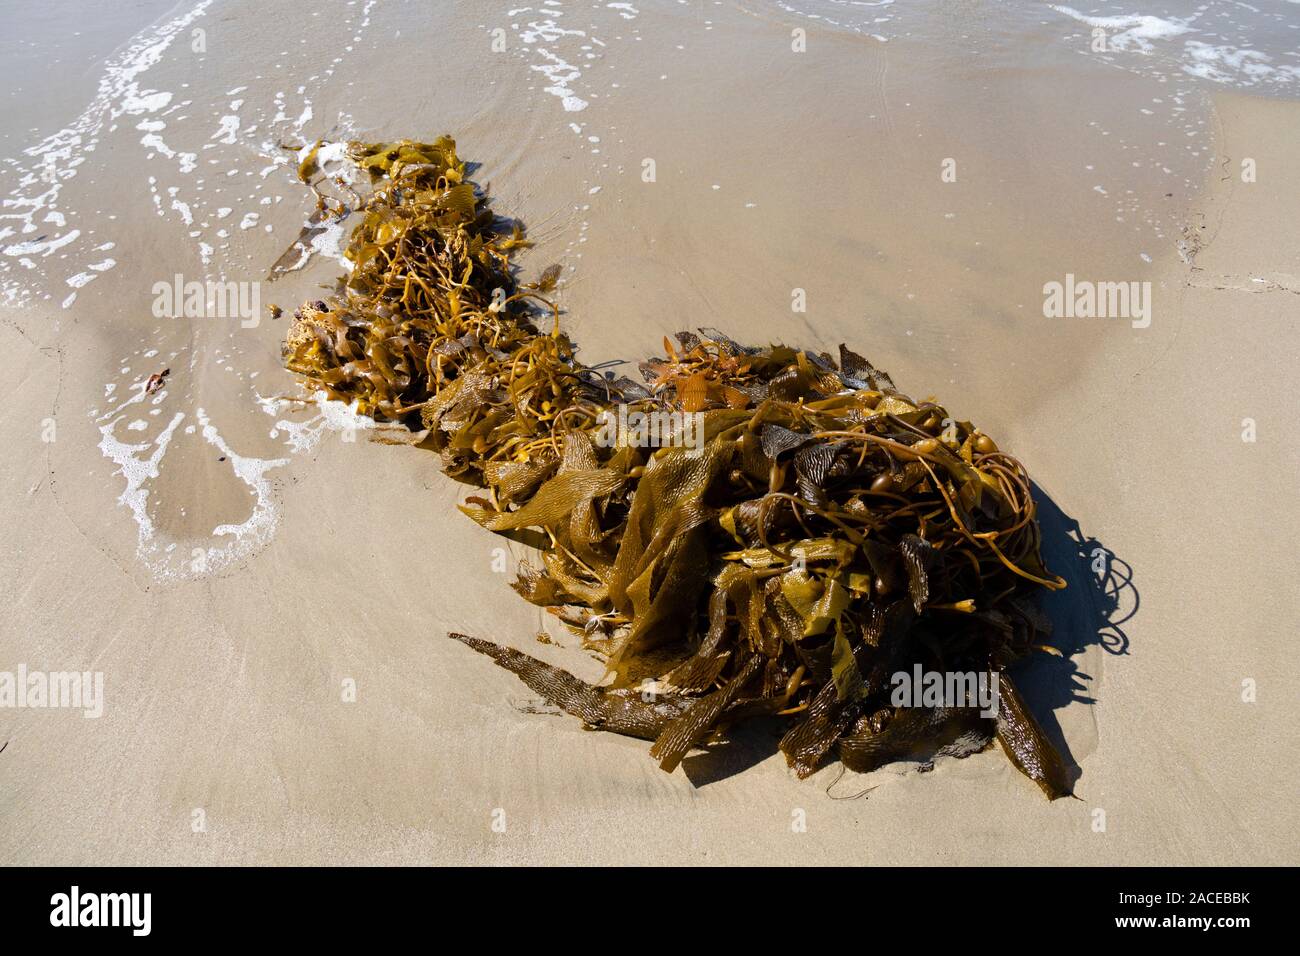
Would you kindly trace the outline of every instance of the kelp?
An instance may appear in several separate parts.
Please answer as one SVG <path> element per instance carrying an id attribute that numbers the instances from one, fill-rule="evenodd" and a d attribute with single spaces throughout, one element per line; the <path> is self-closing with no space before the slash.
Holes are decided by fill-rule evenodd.
<path id="1" fill-rule="evenodd" d="M 852 770 L 869 771 L 891 761 L 973 753 L 998 736 L 1014 764 L 1054 799 L 1071 789 L 1063 762 L 1026 708 L 1007 670 L 1046 641 L 1046 624 L 1031 602 L 1033 591 L 1065 585 L 1044 567 L 1030 481 L 1022 465 L 970 422 L 954 419 L 943 405 L 902 393 L 887 374 L 842 344 L 837 356 L 785 346 L 745 347 L 712 328 L 681 332 L 641 368 L 642 383 L 582 364 L 546 293 L 559 277 L 555 266 L 530 285 L 521 283 L 511 255 L 528 244 L 519 225 L 495 216 L 447 136 L 434 142 L 350 143 L 347 155 L 372 181 L 345 254 L 352 266 L 329 297 L 301 306 L 284 345 L 284 364 L 308 385 L 379 419 L 406 424 L 413 443 L 438 453 L 448 474 L 486 490 L 468 497 L 460 510 L 489 530 L 539 545 L 541 564 L 522 563 L 514 587 L 523 598 L 552 612 L 607 664 L 607 680 L 596 686 L 517 650 L 474 637 L 450 635 L 511 671 L 543 699 L 592 727 L 651 740 L 650 755 L 671 772 L 692 749 L 725 738 L 735 726 L 766 716 L 783 728 L 779 748 L 801 778 L 835 754 Z M 891 676 L 918 665 L 932 672 L 994 672 L 999 676 L 1000 716 L 985 719 L 974 706 L 904 707 L 891 704 Z M 610 426 L 635 420 L 664 423 L 654 435 Z"/>

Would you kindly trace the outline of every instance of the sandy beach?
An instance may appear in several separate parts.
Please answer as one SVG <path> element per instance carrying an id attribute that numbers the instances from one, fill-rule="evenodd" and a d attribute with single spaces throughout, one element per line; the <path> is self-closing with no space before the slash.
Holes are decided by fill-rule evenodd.
<path id="1" fill-rule="evenodd" d="M 0 364 L 10 391 L 0 426 L 6 529 L 0 555 L 9 608 L 0 627 L 0 671 L 102 673 L 102 712 L 0 705 L 0 864 L 927 864 L 1300 864 L 1295 728 L 1300 674 L 1287 647 L 1300 619 L 1294 537 L 1300 461 L 1290 431 L 1300 349 L 1300 67 L 1292 52 L 1300 7 L 1251 19 L 1223 3 L 1141 19 L 1043 4 L 1024 11 L 826 2 L 496 3 L 332 2 L 310 12 L 240 0 L 138 3 L 101 18 L 97 5 L 73 0 L 11 14 L 0 137 Z M 499 567 L 529 554 L 457 512 L 468 489 L 440 474 L 435 454 L 381 442 L 346 408 L 279 401 L 302 393 L 279 362 L 287 315 L 338 275 L 340 229 L 322 231 L 300 268 L 268 278 L 314 207 L 294 172 L 307 147 L 359 139 L 427 138 L 450 133 L 502 215 L 519 217 L 537 244 L 521 258 L 525 274 L 560 264 L 563 322 L 589 363 L 640 360 L 677 330 L 712 326 L 741 341 L 856 348 L 915 396 L 934 395 L 1024 461 L 1038 486 L 1046 561 L 1070 586 L 1044 600 L 1063 657 L 1044 656 L 1023 671 L 1030 704 L 1080 772 L 1075 800 L 1049 801 L 996 750 L 915 772 L 844 773 L 837 762 L 800 781 L 763 732 L 690 756 L 672 776 L 659 771 L 644 741 L 585 731 L 575 719 L 522 712 L 528 688 L 444 635 L 453 630 L 506 643 L 595 681 L 603 670 L 551 616 L 519 599 Z M 1134 283 L 1149 290 L 1144 314 L 1088 318 L 1045 315 L 1045 285 L 1077 281 Z M 160 317 L 157 290 L 177 279 L 247 284 L 247 315 Z M 41 62 L 62 64 L 58 85 L 35 82 Z"/>

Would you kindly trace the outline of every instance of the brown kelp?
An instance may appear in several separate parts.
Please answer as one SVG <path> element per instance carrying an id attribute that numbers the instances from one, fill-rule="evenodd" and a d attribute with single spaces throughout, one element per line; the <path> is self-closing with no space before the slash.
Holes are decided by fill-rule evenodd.
<path id="1" fill-rule="evenodd" d="M 1065 584 L 1044 567 L 1028 475 L 991 438 L 931 400 L 913 400 L 863 357 L 841 345 L 838 357 L 785 346 L 747 347 L 712 329 L 678 333 L 661 356 L 641 364 L 642 383 L 582 365 L 545 294 L 558 278 L 553 266 L 535 283 L 521 284 L 510 256 L 527 243 L 519 226 L 495 218 L 448 137 L 433 142 L 350 143 L 349 158 L 372 178 L 346 253 L 353 267 L 329 297 L 298 309 L 284 348 L 285 365 L 306 383 L 381 419 L 408 424 L 412 443 L 439 452 L 447 473 L 485 488 L 460 507 L 483 527 L 540 546 L 540 564 L 523 564 L 513 586 L 526 600 L 547 608 L 607 663 L 609 678 L 599 687 L 518 651 L 474 637 L 451 635 L 511 671 L 546 700 L 596 728 L 652 740 L 651 755 L 669 772 L 693 749 L 723 738 L 734 725 L 763 715 L 781 722 L 780 750 L 801 777 L 835 754 L 850 769 L 867 772 L 891 761 L 979 751 L 996 735 L 1016 766 L 1053 798 L 1069 793 L 1067 769 L 1022 700 L 1005 669 L 1043 646 L 1047 629 L 1031 593 Z M 891 678 L 919 667 L 930 673 L 997 673 L 998 717 L 983 716 L 968 700 L 896 705 Z"/>

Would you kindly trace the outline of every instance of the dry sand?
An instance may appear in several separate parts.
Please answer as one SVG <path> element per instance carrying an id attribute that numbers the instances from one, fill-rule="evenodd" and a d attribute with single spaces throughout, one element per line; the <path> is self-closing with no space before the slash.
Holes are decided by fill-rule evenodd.
<path id="1" fill-rule="evenodd" d="M 232 2 L 202 12 L 148 70 L 148 85 L 200 105 L 106 118 L 100 150 L 65 190 L 118 262 L 61 309 L 68 286 L 9 305 L 0 324 L 6 524 L 0 567 L 10 600 L 0 631 L 0 669 L 102 670 L 107 700 L 98 720 L 70 710 L 0 709 L 0 863 L 1018 863 L 1297 864 L 1296 665 L 1288 647 L 1297 625 L 1294 493 L 1300 469 L 1292 437 L 1300 292 L 1298 104 L 1222 93 L 1190 123 L 1205 128 L 1197 152 L 1169 149 L 1133 106 L 1150 100 L 1152 80 L 1068 60 L 966 74 L 925 62 L 919 49 L 811 28 L 807 59 L 790 59 L 791 20 L 746 3 L 701 14 L 605 12 L 604 48 L 570 88 L 589 108 L 566 113 L 537 70 L 537 47 L 484 59 L 494 19 L 452 8 L 415 23 L 409 10 L 354 4 L 304 25 L 312 50 L 267 32 L 255 4 Z M 444 635 L 454 629 L 507 642 L 594 679 L 601 669 L 493 571 L 498 547 L 525 556 L 454 510 L 465 489 L 440 475 L 433 456 L 328 430 L 310 450 L 294 451 L 255 400 L 291 390 L 276 358 L 284 323 L 153 319 L 151 285 L 176 273 L 259 280 L 299 226 L 308 204 L 264 139 L 425 136 L 452 131 L 505 212 L 522 217 L 540 241 L 524 268 L 564 263 L 566 323 L 589 361 L 642 358 L 675 329 L 715 325 L 738 339 L 859 348 L 913 394 L 933 393 L 1027 462 L 1043 493 L 1049 562 L 1072 586 L 1048 604 L 1069 659 L 1037 662 L 1026 675 L 1033 702 L 1082 770 L 1075 799 L 1050 803 L 996 751 L 938 765 L 933 772 L 795 778 L 762 732 L 661 773 L 639 741 L 583 731 L 574 720 L 520 713 L 526 687 Z M 1043 318 L 1042 285 L 1065 275 L 1153 283 L 1153 321 Z M 152 451 L 169 421 L 179 422 L 140 503 L 151 535 L 118 499 L 128 484 L 102 452 L 103 427 Z M 96 87 L 80 76 L 64 91 L 6 113 L 5 150 L 16 155 L 47 112 L 74 115 Z M 262 299 L 292 307 L 338 269 L 323 259 L 262 289 Z M 198 156 L 198 174 L 141 147 L 138 124 L 166 116 L 168 149 Z M 162 364 L 172 369 L 168 388 L 115 417 L 109 411 Z M 214 134 L 226 108 L 244 119 L 231 144 Z M 100 58 L 146 24 L 115 23 Z M 185 52 L 195 24 L 208 29 L 205 57 Z M 1129 170 L 1128 142 L 1163 161 Z M 577 61 L 583 42 L 560 36 L 549 47 Z M 1090 568 L 1099 547 L 1114 575 L 1100 584 Z M 1109 148 L 1088 116 L 1100 116 L 1123 148 Z M 956 157 L 957 183 L 940 183 L 940 163 Z M 238 542 L 211 529 L 251 521 Z M 193 231 L 169 205 L 174 198 L 193 208 Z M 201 263 L 198 240 L 216 245 L 214 265 Z M 791 312 L 793 289 L 806 291 L 807 313 Z M 1237 175 L 1245 157 L 1257 163 L 1256 183 Z"/>

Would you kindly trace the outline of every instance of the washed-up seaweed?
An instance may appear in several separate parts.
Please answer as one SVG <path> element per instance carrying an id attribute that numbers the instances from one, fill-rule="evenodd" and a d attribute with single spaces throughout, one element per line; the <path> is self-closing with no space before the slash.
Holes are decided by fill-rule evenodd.
<path id="1" fill-rule="evenodd" d="M 1028 475 L 990 437 L 932 400 L 913 400 L 865 358 L 842 345 L 837 356 L 784 346 L 747 347 L 712 329 L 679 332 L 634 380 L 584 366 L 546 295 L 558 278 L 558 267 L 525 284 L 510 259 L 527 242 L 519 225 L 495 216 L 447 137 L 433 142 L 351 143 L 347 155 L 372 181 L 345 254 L 353 266 L 327 298 L 300 307 L 284 347 L 284 364 L 309 386 L 379 419 L 408 425 L 412 443 L 439 453 L 447 473 L 481 487 L 460 509 L 485 528 L 540 547 L 539 563 L 522 563 L 513 586 L 525 599 L 549 610 L 607 665 L 607 678 L 596 686 L 519 651 L 472 636 L 450 635 L 514 673 L 543 699 L 595 728 L 652 740 L 650 753 L 666 771 L 746 721 L 766 716 L 781 726 L 780 750 L 801 778 L 836 755 L 853 771 L 980 750 L 997 736 L 1014 764 L 1053 799 L 1071 791 L 1064 763 L 1021 699 L 1007 668 L 1041 648 L 1049 635 L 1032 593 L 1065 585 L 1044 566 Z M 933 706 L 895 706 L 891 677 L 919 665 L 927 671 L 998 674 L 998 718 L 985 717 L 970 701 Z"/>

